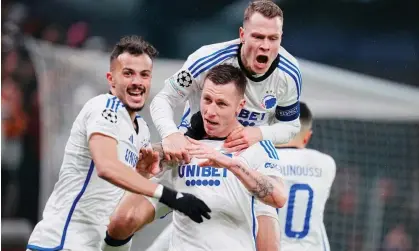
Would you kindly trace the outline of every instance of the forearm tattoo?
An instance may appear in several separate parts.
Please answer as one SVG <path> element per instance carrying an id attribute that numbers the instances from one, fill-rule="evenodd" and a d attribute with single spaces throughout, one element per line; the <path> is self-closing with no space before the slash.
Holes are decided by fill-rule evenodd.
<path id="1" fill-rule="evenodd" d="M 157 143 L 153 143 L 152 146 L 153 150 L 158 152 L 159 153 L 159 157 L 161 161 L 164 157 L 164 153 L 162 145 L 162 142 L 155 142 Z"/>
<path id="2" fill-rule="evenodd" d="M 161 170 L 163 170 L 163 165 L 167 165 L 171 166 L 179 164 L 178 162 L 173 161 L 169 161 L 166 159 L 165 159 L 163 147 L 161 142 L 156 142 L 158 143 L 153 143 L 152 146 L 153 150 L 158 152 L 159 154 L 159 158 L 160 160 L 159 165 Z"/>
<path id="3" fill-rule="evenodd" d="M 241 165 L 237 165 L 235 166 L 245 174 L 255 181 L 255 185 L 251 189 L 250 187 L 250 192 L 258 198 L 264 198 L 267 196 L 271 195 L 273 192 L 274 187 L 271 182 L 267 179 L 263 177 L 253 177 L 249 171 Z"/>
<path id="4" fill-rule="evenodd" d="M 163 170 L 164 154 L 163 148 L 162 146 L 162 142 L 157 142 L 152 144 L 152 149 L 157 152 L 159 153 L 159 157 L 160 161 L 159 162 L 159 166 L 160 170 Z"/>

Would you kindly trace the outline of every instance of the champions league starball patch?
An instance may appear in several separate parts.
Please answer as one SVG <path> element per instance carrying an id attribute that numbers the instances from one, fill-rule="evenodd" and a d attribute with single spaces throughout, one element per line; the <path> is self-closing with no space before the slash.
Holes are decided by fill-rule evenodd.
<path id="1" fill-rule="evenodd" d="M 117 116 L 116 112 L 115 112 L 112 110 L 107 108 L 102 111 L 102 117 L 109 121 L 109 122 L 113 123 L 117 123 Z"/>
<path id="2" fill-rule="evenodd" d="M 178 73 L 177 78 L 177 82 L 180 86 L 184 87 L 188 87 L 191 86 L 192 82 L 192 78 L 189 72 L 184 70 L 182 70 L 182 71 Z"/>

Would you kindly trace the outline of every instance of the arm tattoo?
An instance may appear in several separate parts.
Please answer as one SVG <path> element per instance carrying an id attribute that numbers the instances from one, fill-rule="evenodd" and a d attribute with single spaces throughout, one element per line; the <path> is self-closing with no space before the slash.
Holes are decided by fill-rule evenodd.
<path id="1" fill-rule="evenodd" d="M 159 153 L 159 157 L 161 160 L 164 159 L 164 153 L 162 145 L 162 142 L 156 142 L 158 143 L 153 143 L 152 146 L 153 150 L 158 152 Z"/>
<path id="2" fill-rule="evenodd" d="M 153 143 L 152 146 L 153 151 L 155 151 L 159 153 L 159 157 L 160 161 L 159 162 L 159 166 L 160 170 L 164 170 L 163 169 L 164 153 L 162 145 L 162 142 L 155 142 L 157 143 Z"/>
<path id="3" fill-rule="evenodd" d="M 153 143 L 152 146 L 153 150 L 158 152 L 159 154 L 159 158 L 160 160 L 159 165 L 161 170 L 163 170 L 163 165 L 171 165 L 169 166 L 177 165 L 178 163 L 174 161 L 169 161 L 166 159 L 165 158 L 163 149 L 162 144 L 162 142 L 156 142 L 158 143 Z"/>
<path id="4" fill-rule="evenodd" d="M 254 195 L 259 198 L 263 198 L 272 194 L 274 188 L 271 182 L 267 179 L 263 177 L 259 177 L 259 178 L 251 176 L 250 172 L 240 165 L 236 165 L 236 167 L 244 173 L 255 181 L 256 185 L 250 189 L 250 192 Z"/>

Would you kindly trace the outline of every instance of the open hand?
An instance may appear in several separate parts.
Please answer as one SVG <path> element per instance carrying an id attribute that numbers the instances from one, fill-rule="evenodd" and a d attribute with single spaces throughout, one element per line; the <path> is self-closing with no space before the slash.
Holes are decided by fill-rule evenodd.
<path id="1" fill-rule="evenodd" d="M 224 147 L 226 151 L 231 152 L 237 152 L 243 150 L 256 143 L 262 140 L 262 135 L 261 130 L 257 127 L 240 127 L 233 130 L 233 131 L 227 138 L 224 143 Z"/>
<path id="2" fill-rule="evenodd" d="M 198 165 L 202 167 L 207 166 L 211 166 L 217 168 L 228 168 L 231 164 L 232 159 L 211 147 L 202 142 L 189 138 L 187 139 L 190 143 L 186 148 L 191 156 L 202 160 Z"/>
<path id="3" fill-rule="evenodd" d="M 159 153 L 150 148 L 141 148 L 140 151 L 140 157 L 137 163 L 136 167 L 136 171 L 145 177 L 149 178 L 152 176 L 156 175 L 160 172 L 159 161 Z"/>
<path id="4" fill-rule="evenodd" d="M 178 132 L 170 135 L 163 139 L 162 143 L 163 149 L 165 155 L 165 159 L 168 161 L 180 162 L 184 161 L 186 164 L 190 163 L 190 157 L 187 150 L 186 151 L 186 147 L 189 143 L 185 136 L 182 133 Z"/>

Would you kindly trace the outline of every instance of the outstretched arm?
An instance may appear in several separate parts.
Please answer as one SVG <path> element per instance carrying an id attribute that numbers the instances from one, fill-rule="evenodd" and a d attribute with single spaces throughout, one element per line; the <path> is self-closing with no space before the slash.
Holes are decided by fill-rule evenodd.
<path id="1" fill-rule="evenodd" d="M 161 194 L 156 194 L 158 186 L 158 184 L 154 183 L 146 178 L 137 173 L 134 169 L 124 165 L 121 161 L 118 160 L 117 153 L 117 141 L 113 138 L 95 132 L 89 139 L 89 147 L 93 160 L 95 164 L 98 176 L 119 187 L 133 193 L 140 194 L 152 197 L 160 198 Z"/>

